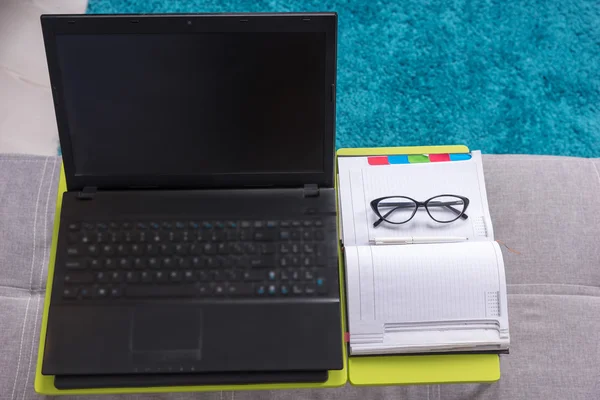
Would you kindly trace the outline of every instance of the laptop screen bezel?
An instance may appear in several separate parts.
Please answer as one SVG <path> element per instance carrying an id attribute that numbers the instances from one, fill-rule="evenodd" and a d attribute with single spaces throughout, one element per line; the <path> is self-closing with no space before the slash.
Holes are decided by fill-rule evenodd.
<path id="1" fill-rule="evenodd" d="M 138 15 L 134 14 L 112 15 L 42 15 L 41 21 L 62 154 L 67 187 L 69 191 L 81 190 L 85 187 L 94 187 L 100 189 L 161 188 L 172 189 L 266 187 L 301 187 L 306 184 L 316 184 L 322 187 L 333 187 L 334 177 L 336 67 L 337 60 L 337 15 L 333 13 L 277 13 L 271 14 L 243 13 L 239 14 L 154 14 Z M 56 35 L 84 34 L 197 33 L 204 32 L 323 32 L 326 40 L 325 70 L 327 87 L 326 117 L 323 138 L 323 172 L 291 172 L 199 174 L 131 175 L 86 175 L 76 174 L 72 144 L 65 103 L 63 96 L 61 72 L 57 54 Z M 288 151 L 294 152 L 293 141 Z"/>

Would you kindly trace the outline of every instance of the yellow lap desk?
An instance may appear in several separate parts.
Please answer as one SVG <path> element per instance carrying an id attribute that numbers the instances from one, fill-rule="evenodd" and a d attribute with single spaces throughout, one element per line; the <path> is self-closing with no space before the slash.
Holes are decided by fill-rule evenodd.
<path id="1" fill-rule="evenodd" d="M 46 336 L 46 331 L 54 271 L 54 266 L 62 200 L 62 196 L 66 189 L 64 171 L 61 171 L 56 204 L 56 210 L 48 270 L 47 289 L 42 320 L 35 381 L 35 392 L 47 395 L 106 394 L 186 392 L 196 392 L 230 390 L 272 390 L 276 389 L 327 388 L 344 386 L 348 381 L 353 385 L 361 386 L 487 382 L 497 381 L 500 377 L 499 356 L 494 354 L 475 354 L 399 356 L 372 356 L 348 357 L 347 346 L 343 349 L 343 370 L 330 370 L 327 382 L 313 383 L 222 385 L 185 386 L 89 389 L 58 390 L 54 384 L 54 376 L 42 375 L 42 365 Z M 337 152 L 337 156 L 359 156 L 428 154 L 449 153 L 469 153 L 467 146 L 457 145 L 455 146 L 432 146 L 342 149 Z M 339 335 L 344 335 L 346 330 L 346 318 L 343 256 L 339 247 L 339 259 L 342 326 L 343 330 Z"/>

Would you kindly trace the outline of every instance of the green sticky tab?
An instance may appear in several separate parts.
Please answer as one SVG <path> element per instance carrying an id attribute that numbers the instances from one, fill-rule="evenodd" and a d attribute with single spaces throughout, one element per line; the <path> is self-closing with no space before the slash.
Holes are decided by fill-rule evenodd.
<path id="1" fill-rule="evenodd" d="M 428 156 L 426 155 L 408 155 L 408 159 L 409 163 L 429 163 L 430 161 Z"/>

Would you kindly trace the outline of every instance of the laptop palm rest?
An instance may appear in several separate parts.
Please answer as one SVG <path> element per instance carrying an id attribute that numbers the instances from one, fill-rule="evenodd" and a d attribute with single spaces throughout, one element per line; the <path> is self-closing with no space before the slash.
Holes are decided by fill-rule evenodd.
<path id="1" fill-rule="evenodd" d="M 109 388 L 145 387 L 185 386 L 208 385 L 268 384 L 279 383 L 302 383 L 325 382 L 328 378 L 328 371 L 291 371 L 267 372 L 243 372 L 221 373 L 173 374 L 144 374 L 122 375 L 57 375 L 54 382 L 57 389 L 86 389 Z"/>

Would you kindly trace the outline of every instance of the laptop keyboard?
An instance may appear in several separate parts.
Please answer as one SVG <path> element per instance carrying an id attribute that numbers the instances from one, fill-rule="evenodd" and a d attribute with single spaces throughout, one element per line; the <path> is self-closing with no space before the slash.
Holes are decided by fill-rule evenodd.
<path id="1" fill-rule="evenodd" d="M 255 298 L 324 296 L 337 289 L 337 254 L 328 254 L 323 220 L 318 219 L 302 220 L 176 221 L 74 222 L 66 225 L 68 242 L 64 262 L 64 273 L 62 297 L 69 300 L 136 298 L 196 297 L 250 297 Z"/>

